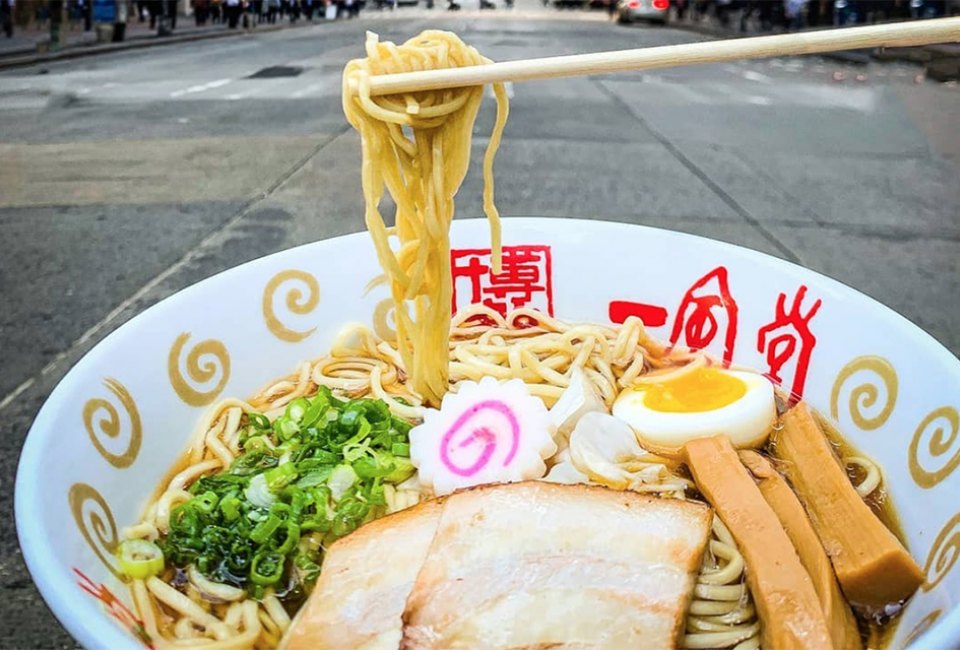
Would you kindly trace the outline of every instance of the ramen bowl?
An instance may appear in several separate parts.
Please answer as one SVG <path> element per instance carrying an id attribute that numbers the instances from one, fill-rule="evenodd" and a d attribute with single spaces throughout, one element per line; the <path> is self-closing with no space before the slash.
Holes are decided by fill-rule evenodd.
<path id="1" fill-rule="evenodd" d="M 488 225 L 480 220 L 457 221 L 451 231 L 455 309 L 480 300 L 496 308 L 533 307 L 567 320 L 608 322 L 639 315 L 653 336 L 680 345 L 703 348 L 732 363 L 756 367 L 831 418 L 852 444 L 880 463 L 909 548 L 925 574 L 925 582 L 907 606 L 888 647 L 938 649 L 960 645 L 960 524 L 960 431 L 960 363 L 947 349 L 898 314 L 844 285 L 793 264 L 735 246 L 670 231 L 595 221 L 513 218 L 504 223 L 504 270 L 491 276 Z M 38 414 L 23 448 L 16 484 L 16 522 L 25 560 L 45 600 L 69 632 L 85 647 L 118 649 L 148 646 L 113 554 L 124 526 L 135 523 L 146 500 L 184 450 L 188 437 L 207 406 L 227 396 L 248 397 L 273 378 L 290 373 L 299 362 L 324 354 L 340 328 L 348 322 L 371 322 L 375 308 L 388 298 L 384 287 L 365 294 L 365 287 L 380 272 L 368 234 L 361 233 L 310 244 L 250 262 L 194 285 L 141 314 L 105 339 L 67 374 Z"/>

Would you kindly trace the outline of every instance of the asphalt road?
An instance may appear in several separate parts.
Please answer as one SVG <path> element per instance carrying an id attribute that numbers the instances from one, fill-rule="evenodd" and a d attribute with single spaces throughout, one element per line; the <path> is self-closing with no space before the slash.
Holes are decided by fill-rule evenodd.
<path id="1" fill-rule="evenodd" d="M 361 55 L 364 29 L 400 40 L 432 25 L 455 30 L 494 59 L 688 42 L 705 38 L 674 29 L 614 26 L 599 14 L 552 12 L 521 1 L 513 12 L 400 10 L 309 28 L 108 55 L 0 73 L 0 364 L 0 648 L 45 648 L 74 646 L 43 605 L 22 564 L 13 525 L 12 496 L 16 457 L 33 416 L 58 379 L 93 344 L 136 313 L 191 283 L 239 263 L 298 244 L 362 229 L 358 141 L 341 116 L 338 78 L 346 59 Z M 807 265 L 876 297 L 924 327 L 952 350 L 960 353 L 960 129 L 960 90 L 916 79 L 916 68 L 880 63 L 862 69 L 812 57 L 522 84 L 515 87 L 508 136 L 497 162 L 498 201 L 502 214 L 611 219 L 677 229 L 726 240 Z M 463 190 L 458 215 L 480 216 L 480 177 L 473 173 Z M 489 104 L 480 115 L 476 148 L 482 148 L 494 114 Z"/>

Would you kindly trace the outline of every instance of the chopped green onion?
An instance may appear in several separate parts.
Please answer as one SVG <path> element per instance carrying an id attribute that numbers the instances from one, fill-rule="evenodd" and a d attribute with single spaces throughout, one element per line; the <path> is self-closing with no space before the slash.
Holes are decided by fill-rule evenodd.
<path id="1" fill-rule="evenodd" d="M 324 399 L 315 399 L 306 410 L 300 423 L 301 427 L 305 429 L 312 426 L 318 422 L 329 407 L 329 403 Z"/>
<path id="2" fill-rule="evenodd" d="M 301 397 L 295 399 L 288 404 L 285 411 L 286 416 L 298 424 L 301 423 L 306 412 L 310 406 L 310 402 L 305 398 Z"/>
<path id="3" fill-rule="evenodd" d="M 192 502 L 193 506 L 200 512 L 206 514 L 213 512 L 219 501 L 218 495 L 212 491 L 207 491 L 200 495 L 195 497 Z"/>
<path id="4" fill-rule="evenodd" d="M 271 514 L 263 521 L 257 524 L 251 532 L 249 536 L 252 541 L 258 545 L 263 544 L 267 541 L 280 526 L 282 522 L 280 518 L 275 515 Z"/>
<path id="5" fill-rule="evenodd" d="M 300 433 L 300 427 L 295 420 L 283 415 L 282 417 L 278 418 L 274 424 L 274 428 L 279 438 L 284 441 L 288 440 Z"/>
<path id="6" fill-rule="evenodd" d="M 273 422 L 261 413 L 248 412 L 239 437 L 242 453 L 223 471 L 197 479 L 188 489 L 192 498 L 171 511 L 169 531 L 156 542 L 160 566 L 193 567 L 212 580 L 244 587 L 252 598 L 262 598 L 266 586 L 276 586 L 290 568 L 291 589 L 307 595 L 319 573 L 325 546 L 386 512 L 385 484 L 400 482 L 415 471 L 409 458 L 409 423 L 392 415 L 386 402 L 373 399 L 339 400 L 324 386 L 313 397 L 293 399 Z"/>
<path id="7" fill-rule="evenodd" d="M 288 462 L 273 469 L 266 471 L 264 475 L 269 490 L 274 493 L 285 487 L 297 478 L 297 469 L 293 463 Z"/>
<path id="8" fill-rule="evenodd" d="M 240 509 L 241 501 L 236 495 L 231 495 L 221 500 L 219 506 L 220 509 L 223 514 L 226 521 L 231 522 L 236 520 L 240 515 Z"/>
<path id="9" fill-rule="evenodd" d="M 339 500 L 356 482 L 358 478 L 356 471 L 349 465 L 338 465 L 331 473 L 330 477 L 327 484 L 335 500 Z"/>
<path id="10" fill-rule="evenodd" d="M 401 483 L 414 474 L 416 469 L 409 458 L 397 456 L 392 459 L 395 465 L 394 470 L 383 479 L 391 483 Z"/>
<path id="11" fill-rule="evenodd" d="M 164 555 L 159 546 L 147 540 L 141 539 L 133 539 L 122 542 L 118 547 L 117 554 L 120 570 L 131 579 L 143 580 L 156 575 L 163 571 L 165 563 Z"/>
<path id="12" fill-rule="evenodd" d="M 289 520 L 284 528 L 283 541 L 273 551 L 284 556 L 294 549 L 299 541 L 300 537 L 300 526 Z"/>
<path id="13" fill-rule="evenodd" d="M 325 484 L 327 481 L 333 470 L 333 466 L 329 466 L 308 472 L 297 481 L 296 486 L 303 489 Z"/>
<path id="14" fill-rule="evenodd" d="M 268 508 L 276 501 L 276 496 L 270 491 L 265 474 L 256 474 L 250 481 L 249 485 L 244 493 L 246 497 L 253 505 L 264 508 Z"/>
<path id="15" fill-rule="evenodd" d="M 272 552 L 264 552 L 256 555 L 253 559 L 250 572 L 250 579 L 254 584 L 266 587 L 274 584 L 279 581 L 282 576 L 284 568 L 284 556 L 278 553 Z"/>

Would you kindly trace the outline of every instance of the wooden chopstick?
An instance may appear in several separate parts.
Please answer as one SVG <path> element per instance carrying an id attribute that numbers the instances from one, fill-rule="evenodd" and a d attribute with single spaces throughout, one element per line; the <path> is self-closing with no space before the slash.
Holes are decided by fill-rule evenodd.
<path id="1" fill-rule="evenodd" d="M 675 45 L 647 48 L 500 62 L 486 65 L 374 76 L 370 80 L 371 95 L 384 95 L 512 81 L 554 78 L 701 64 L 746 59 L 797 55 L 866 48 L 916 46 L 960 41 L 960 16 L 900 23 Z"/>

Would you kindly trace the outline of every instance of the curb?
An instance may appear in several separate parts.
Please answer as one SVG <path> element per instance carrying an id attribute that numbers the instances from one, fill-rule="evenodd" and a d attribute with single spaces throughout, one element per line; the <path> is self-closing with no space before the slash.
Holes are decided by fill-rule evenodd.
<path id="1" fill-rule="evenodd" d="M 229 30 L 225 26 L 223 31 L 214 31 L 165 37 L 151 36 L 138 37 L 128 41 L 99 45 L 77 45 L 54 52 L 39 54 L 17 55 L 10 56 L 0 55 L 0 70 L 5 69 L 73 59 L 96 55 L 182 43 L 219 38 L 251 36 L 260 33 L 266 33 L 290 29 L 294 29 L 321 24 L 325 21 L 318 22 L 306 22 L 302 24 L 261 27 L 243 30 Z"/>

